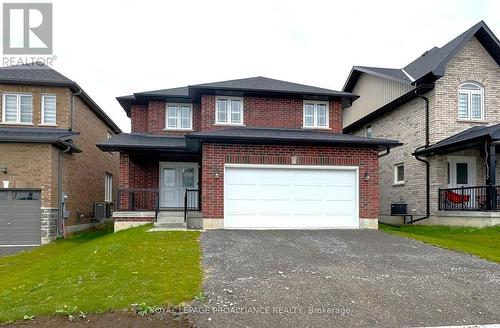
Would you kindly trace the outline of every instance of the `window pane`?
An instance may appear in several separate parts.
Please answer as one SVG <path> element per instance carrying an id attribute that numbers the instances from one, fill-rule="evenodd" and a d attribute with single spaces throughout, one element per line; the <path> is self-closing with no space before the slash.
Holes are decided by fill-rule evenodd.
<path id="1" fill-rule="evenodd" d="M 43 123 L 48 124 L 55 124 L 56 122 L 56 97 L 54 96 L 43 96 L 43 104 L 44 112 Z"/>
<path id="2" fill-rule="evenodd" d="M 324 104 L 317 104 L 317 126 L 325 127 L 327 126 L 326 119 L 326 105 Z"/>
<path id="3" fill-rule="evenodd" d="M 468 184 L 468 164 L 466 163 L 456 163 L 456 183 L 461 185 L 462 184 Z"/>
<path id="4" fill-rule="evenodd" d="M 21 116 L 20 118 L 20 122 L 25 123 L 31 123 L 32 121 L 32 96 L 30 95 L 20 95 L 20 112 Z"/>
<path id="5" fill-rule="evenodd" d="M 458 112 L 459 118 L 468 118 L 468 94 L 462 93 L 459 94 Z"/>
<path id="6" fill-rule="evenodd" d="M 312 104 L 305 104 L 304 115 L 304 126 L 314 126 L 314 105 Z"/>
<path id="7" fill-rule="evenodd" d="M 367 126 L 366 129 L 366 137 L 371 138 L 372 136 L 372 130 L 371 126 Z"/>
<path id="8" fill-rule="evenodd" d="M 187 129 L 191 128 L 191 110 L 189 106 L 183 106 L 181 112 L 181 128 L 183 128 Z"/>
<path id="9" fill-rule="evenodd" d="M 163 185 L 166 187 L 172 187 L 176 186 L 176 170 L 171 168 L 167 168 L 163 169 L 163 176 L 164 174 Z"/>
<path id="10" fill-rule="evenodd" d="M 194 186 L 194 168 L 184 168 L 182 171 L 182 187 L 187 188 L 193 188 Z"/>
<path id="11" fill-rule="evenodd" d="M 5 105 L 4 103 L 5 109 L 5 122 L 17 122 L 17 96 L 15 95 L 6 95 L 5 98 Z"/>
<path id="12" fill-rule="evenodd" d="M 476 119 L 481 119 L 481 95 L 477 94 L 472 94 L 471 97 L 471 118 Z"/>
<path id="13" fill-rule="evenodd" d="M 459 88 L 461 89 L 464 90 L 468 90 L 479 91 L 482 89 L 480 87 L 474 84 L 468 83 L 463 85 Z"/>
<path id="14" fill-rule="evenodd" d="M 399 182 L 403 182 L 404 180 L 404 165 L 400 165 L 398 166 L 397 167 L 397 181 Z"/>
<path id="15" fill-rule="evenodd" d="M 218 99 L 217 102 L 217 121 L 220 123 L 227 123 L 228 121 L 227 108 L 228 110 L 227 100 L 225 99 Z"/>
<path id="16" fill-rule="evenodd" d="M 231 123 L 238 123 L 236 124 L 242 123 L 241 106 L 241 101 L 239 100 L 231 100 Z"/>
<path id="17" fill-rule="evenodd" d="M 177 122 L 178 108 L 175 106 L 168 106 L 167 127 L 170 128 L 177 128 Z"/>
<path id="18" fill-rule="evenodd" d="M 32 200 L 40 200 L 40 192 L 13 192 L 12 195 L 12 200 L 27 200 L 25 201 Z"/>

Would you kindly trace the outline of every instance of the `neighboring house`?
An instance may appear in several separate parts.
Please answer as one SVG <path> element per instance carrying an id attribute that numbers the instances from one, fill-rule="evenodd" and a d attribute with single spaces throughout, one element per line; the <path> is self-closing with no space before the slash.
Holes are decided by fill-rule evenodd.
<path id="1" fill-rule="evenodd" d="M 354 66 L 342 90 L 359 95 L 360 99 L 344 109 L 344 133 L 401 140 L 404 144 L 380 159 L 380 217 L 382 221 L 402 220 L 402 216 L 391 216 L 391 208 L 393 214 L 407 213 L 406 222 L 413 221 L 430 224 L 463 225 L 476 225 L 480 226 L 500 223 L 499 167 L 496 160 L 500 135 L 500 42 L 485 23 L 481 21 L 442 47 L 434 47 L 402 69 Z"/>
<path id="2" fill-rule="evenodd" d="M 0 91 L 1 95 L 0 124 L 0 245 L 35 245 L 48 242 L 69 232 L 88 227 L 93 214 L 93 206 L 95 202 L 113 202 L 113 186 L 117 186 L 119 167 L 119 154 L 102 153 L 95 144 L 122 131 L 77 84 L 49 67 L 36 63 L 23 66 L 13 66 L 0 68 Z"/>
<path id="3" fill-rule="evenodd" d="M 132 133 L 119 135 L 98 145 L 103 151 L 120 151 L 120 185 L 117 208 L 113 215 L 116 230 L 157 220 L 167 226 L 184 222 L 183 213 L 188 216 L 188 227 L 257 229 L 262 228 L 376 228 L 378 215 L 378 152 L 399 144 L 395 141 L 360 137 L 342 134 L 342 103 L 349 103 L 356 98 L 353 94 L 260 77 L 242 79 L 147 92 L 117 98 L 132 121 Z"/>

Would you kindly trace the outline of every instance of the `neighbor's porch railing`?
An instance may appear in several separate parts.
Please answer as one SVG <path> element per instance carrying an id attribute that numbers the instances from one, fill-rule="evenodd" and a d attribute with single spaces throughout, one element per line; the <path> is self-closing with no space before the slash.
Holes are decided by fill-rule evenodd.
<path id="1" fill-rule="evenodd" d="M 484 186 L 464 187 L 439 189 L 438 197 L 439 211 L 495 211 L 500 210 L 500 194 L 499 196 L 500 186 L 494 185 L 490 185 L 488 186 Z"/>
<path id="2" fill-rule="evenodd" d="M 200 211 L 201 209 L 201 200 L 200 193 L 198 189 L 186 189 L 184 197 L 184 221 L 188 220 L 187 219 L 187 212 L 190 211 Z"/>

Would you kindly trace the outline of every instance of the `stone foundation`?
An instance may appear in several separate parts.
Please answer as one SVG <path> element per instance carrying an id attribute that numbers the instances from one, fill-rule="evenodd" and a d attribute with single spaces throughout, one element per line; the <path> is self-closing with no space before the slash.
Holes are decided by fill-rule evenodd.
<path id="1" fill-rule="evenodd" d="M 41 208 L 41 243 L 44 244 L 51 242 L 57 238 L 57 232 L 58 220 L 59 210 L 56 208 Z"/>
<path id="2" fill-rule="evenodd" d="M 366 219 L 360 218 L 359 221 L 359 228 L 362 229 L 378 229 L 378 219 Z"/>

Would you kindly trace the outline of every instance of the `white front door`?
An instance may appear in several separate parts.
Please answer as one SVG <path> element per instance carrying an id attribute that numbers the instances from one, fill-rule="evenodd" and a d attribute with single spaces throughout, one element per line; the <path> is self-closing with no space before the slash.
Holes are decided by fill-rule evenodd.
<path id="1" fill-rule="evenodd" d="M 448 156 L 448 186 L 451 188 L 468 187 L 472 187 L 476 185 L 476 158 L 469 156 Z"/>
<path id="2" fill-rule="evenodd" d="M 187 189 L 198 189 L 198 163 L 182 163 L 164 162 L 160 164 L 160 208 L 179 208 L 184 206 L 184 196 Z"/>

